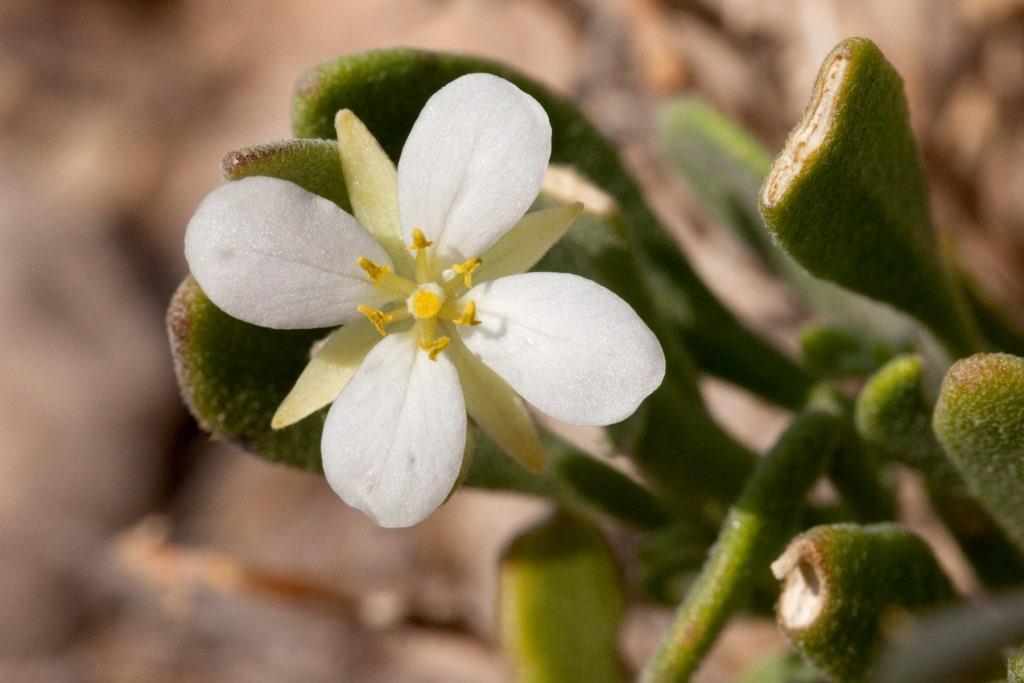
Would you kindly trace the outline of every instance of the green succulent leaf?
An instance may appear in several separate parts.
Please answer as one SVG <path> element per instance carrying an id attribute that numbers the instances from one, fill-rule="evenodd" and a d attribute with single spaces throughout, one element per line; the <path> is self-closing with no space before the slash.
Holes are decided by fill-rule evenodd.
<path id="1" fill-rule="evenodd" d="M 1024 552 L 1024 456 L 1024 358 L 1005 354 L 978 354 L 955 363 L 946 375 L 934 413 L 933 427 L 945 451 L 956 466 L 972 494 L 1000 525 L 1020 551 Z"/>
<path id="2" fill-rule="evenodd" d="M 626 677 L 618 656 L 618 635 L 625 606 L 625 599 L 616 565 L 610 549 L 597 531 L 577 518 L 561 513 L 515 539 L 501 561 L 499 592 L 500 633 L 503 648 L 513 670 L 515 680 L 524 683 L 561 683 L 567 681 L 584 681 L 595 683 L 624 681 Z"/>
<path id="3" fill-rule="evenodd" d="M 178 383 L 185 403 L 202 427 L 216 436 L 234 440 L 249 450 L 271 460 L 313 470 L 320 470 L 320 437 L 326 415 L 326 408 L 288 428 L 271 430 L 271 418 L 308 361 L 311 345 L 327 334 L 326 330 L 280 331 L 260 327 L 243 322 L 225 314 L 207 298 L 193 278 L 187 277 L 172 298 L 167 314 L 167 324 Z"/>
<path id="4" fill-rule="evenodd" d="M 761 194 L 761 210 L 770 231 L 793 258 L 813 274 L 907 312 L 928 326 L 956 356 L 978 348 L 980 342 L 965 301 L 941 259 L 931 222 L 920 156 L 911 131 L 902 80 L 871 40 L 854 38 L 841 42 L 826 59 L 819 72 L 809 106 L 772 167 Z"/>
<path id="5" fill-rule="evenodd" d="M 228 180 L 238 180 L 252 176 L 266 176 L 287 180 L 332 201 L 342 208 L 351 213 L 351 209 L 342 172 L 337 144 L 332 141 L 313 139 L 291 139 L 244 148 L 228 153 L 221 162 L 223 175 Z"/>
<path id="6" fill-rule="evenodd" d="M 334 138 L 334 113 L 346 107 L 362 119 L 394 160 L 398 158 L 407 135 L 422 106 L 435 91 L 457 77 L 472 72 L 488 72 L 506 78 L 537 99 L 549 115 L 553 131 L 552 163 L 570 165 L 614 198 L 620 208 L 629 241 L 644 265 L 643 277 L 653 284 L 654 304 L 664 312 L 684 311 L 661 336 L 663 347 L 679 342 L 665 335 L 680 335 L 702 368 L 783 405 L 799 406 L 811 379 L 791 361 L 740 324 L 700 281 L 671 238 L 644 202 L 640 190 L 622 165 L 614 148 L 573 104 L 536 82 L 494 61 L 465 56 L 394 48 L 348 56 L 329 61 L 306 72 L 297 81 L 293 103 L 293 129 L 298 138 Z"/>
<path id="7" fill-rule="evenodd" d="M 957 487 L 962 481 L 931 431 L 932 401 L 928 398 L 922 359 L 916 354 L 898 356 L 886 364 L 870 378 L 857 398 L 855 416 L 858 431 L 869 446 L 886 459 L 904 463 L 920 470 L 943 486 Z"/>
<path id="8" fill-rule="evenodd" d="M 789 640 L 806 659 L 837 683 L 852 683 L 866 680 L 869 668 L 884 640 L 883 618 L 890 616 L 894 608 L 917 610 L 953 598 L 953 588 L 928 547 L 916 534 L 897 524 L 865 525 L 837 524 L 816 527 L 796 537 L 772 567 L 775 576 L 785 583 L 777 608 L 778 623 Z"/>
<path id="9" fill-rule="evenodd" d="M 922 359 L 915 355 L 905 355 L 893 359 L 868 380 L 857 400 L 855 416 L 858 431 L 869 448 L 885 460 L 902 462 L 923 472 L 936 511 L 943 519 L 982 579 L 989 585 L 1008 585 L 1024 578 L 1024 566 L 1019 555 L 994 524 L 991 519 L 967 494 L 965 482 L 931 430 L 932 402 L 928 397 Z"/>

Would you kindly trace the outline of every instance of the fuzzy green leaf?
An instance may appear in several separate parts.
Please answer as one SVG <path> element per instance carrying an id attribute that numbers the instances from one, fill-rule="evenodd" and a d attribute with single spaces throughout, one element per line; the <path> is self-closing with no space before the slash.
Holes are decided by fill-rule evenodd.
<path id="1" fill-rule="evenodd" d="M 519 536 L 512 544 L 501 562 L 499 596 L 501 641 L 514 673 L 514 679 L 523 683 L 562 683 L 568 681 L 585 681 L 592 683 L 624 681 L 625 675 L 618 656 L 618 634 L 625 606 L 625 599 L 614 559 L 606 543 L 595 529 L 575 518 L 562 513 Z"/>
<path id="2" fill-rule="evenodd" d="M 228 153 L 221 162 L 223 175 L 228 180 L 238 180 L 252 176 L 269 176 L 293 182 L 313 193 L 329 199 L 351 214 L 351 209 L 342 173 L 337 143 L 332 141 L 311 139 L 291 139 L 245 148 Z"/>
<path id="3" fill-rule="evenodd" d="M 623 215 L 628 238 L 644 265 L 644 278 L 653 282 L 656 307 L 686 312 L 668 332 L 681 335 L 701 367 L 786 406 L 800 405 L 811 380 L 792 362 L 740 324 L 702 283 L 645 202 L 637 185 L 624 169 L 614 148 L 573 104 L 536 82 L 496 62 L 465 56 L 395 48 L 348 56 L 326 62 L 304 73 L 297 82 L 293 104 L 293 128 L 298 137 L 334 138 L 334 115 L 339 109 L 348 108 L 361 118 L 393 159 L 397 159 L 406 137 L 422 106 L 435 91 L 459 76 L 473 72 L 488 72 L 506 78 L 536 98 L 548 113 L 553 131 L 552 163 L 571 165 L 615 199 Z"/>
<path id="4" fill-rule="evenodd" d="M 936 438 L 931 428 L 932 412 L 921 359 L 915 355 L 905 355 L 892 360 L 870 378 L 857 399 L 855 416 L 857 428 L 868 447 L 887 460 L 898 461 L 918 469 L 924 474 L 935 509 L 950 529 L 983 580 L 990 585 L 1006 585 L 1024 578 L 1024 566 L 1019 555 L 982 509 L 967 496 L 964 481 Z"/>
<path id="5" fill-rule="evenodd" d="M 778 604 L 777 619 L 787 637 L 803 656 L 837 683 L 850 683 L 866 680 L 866 674 L 884 638 L 882 620 L 893 608 L 918 609 L 952 598 L 953 590 L 927 545 L 915 534 L 897 524 L 881 524 L 864 527 L 850 524 L 837 524 L 814 528 L 796 537 L 772 567 L 774 573 L 785 585 Z"/>
<path id="6" fill-rule="evenodd" d="M 956 466 L 973 495 L 1001 526 L 1020 551 L 1024 552 L 1024 408 L 1024 359 L 1007 354 L 977 354 L 954 364 L 943 382 L 933 421 L 934 430 L 946 452 Z"/>
<path id="7" fill-rule="evenodd" d="M 308 361 L 311 345 L 325 335 L 325 330 L 282 331 L 263 328 L 240 321 L 221 311 L 207 298 L 193 278 L 188 277 L 179 287 L 172 299 L 167 314 L 167 322 L 177 379 L 184 401 L 201 426 L 215 436 L 229 438 L 270 460 L 313 470 L 320 470 L 320 437 L 327 411 L 323 409 L 294 425 L 277 431 L 271 429 L 271 418 Z"/>
<path id="8" fill-rule="evenodd" d="M 980 344 L 965 302 L 942 261 L 931 223 L 921 161 L 910 127 L 902 80 L 871 40 L 855 38 L 843 41 L 830 54 L 821 67 L 807 111 L 772 168 L 761 194 L 761 210 L 768 226 L 782 246 L 812 274 L 906 311 L 927 325 L 955 355 L 971 351 Z"/>
<path id="9" fill-rule="evenodd" d="M 858 430 L 867 444 L 886 459 L 902 462 L 918 469 L 944 486 L 958 486 L 962 481 L 931 431 L 931 402 L 928 398 L 923 374 L 924 370 L 921 358 L 916 355 L 902 355 L 890 361 L 869 379 L 857 399 L 855 417 Z"/>

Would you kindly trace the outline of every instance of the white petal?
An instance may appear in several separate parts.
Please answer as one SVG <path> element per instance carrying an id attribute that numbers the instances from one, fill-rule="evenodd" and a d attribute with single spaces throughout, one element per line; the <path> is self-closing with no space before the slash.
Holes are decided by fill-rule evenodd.
<path id="1" fill-rule="evenodd" d="M 373 348 L 329 410 L 321 445 L 325 475 L 332 488 L 348 504 L 359 509 L 384 527 L 406 527 L 420 522 L 446 500 L 458 477 L 465 449 L 466 413 L 456 369 L 444 352 L 431 362 L 427 353 L 418 348 L 414 331 L 388 335 Z"/>
<path id="2" fill-rule="evenodd" d="M 435 245 L 437 260 L 445 265 L 480 255 L 523 216 L 539 192 L 551 151 L 551 128 L 546 114 L 537 101 L 506 80 L 487 74 L 469 74 L 449 83 L 430 98 L 415 123 L 406 142 L 398 165 L 399 213 L 405 242 L 411 242 L 413 228 L 420 228 Z"/>
<path id="3" fill-rule="evenodd" d="M 446 352 L 450 353 L 457 369 L 469 415 L 505 452 L 530 471 L 539 472 L 544 468 L 543 451 L 534 422 L 521 399 L 507 383 L 491 369 L 474 357 L 459 340 L 458 332 L 452 329 L 449 333 L 451 343 Z"/>
<path id="4" fill-rule="evenodd" d="M 583 210 L 583 204 L 578 202 L 567 206 L 557 207 L 532 212 L 527 214 L 481 256 L 482 263 L 473 274 L 474 281 L 480 283 L 506 276 L 526 272 L 536 264 L 553 245 L 559 241 Z"/>
<path id="5" fill-rule="evenodd" d="M 266 177 L 252 177 L 222 185 L 205 197 L 190 220 L 185 239 L 185 255 L 193 275 L 214 304 L 232 316 L 257 325 L 279 329 L 300 329 L 330 326 L 358 319 L 357 304 L 379 305 L 387 300 L 387 293 L 374 287 L 356 261 L 360 256 L 391 266 L 391 260 L 369 234 L 350 216 L 333 203 L 284 180 Z"/>
<path id="6" fill-rule="evenodd" d="M 279 429 L 295 423 L 334 401 L 344 387 L 354 374 L 369 351 L 381 338 L 376 329 L 366 319 L 343 326 L 328 337 L 313 356 L 286 397 L 277 410 L 271 421 L 272 428 Z"/>
<path id="7" fill-rule="evenodd" d="M 553 273 L 522 273 L 478 285 L 464 295 L 463 301 L 475 300 L 479 326 L 460 329 L 466 347 L 507 381 L 524 399 L 552 417 L 575 425 L 605 425 L 623 420 L 634 412 L 642 400 L 659 386 L 665 374 L 665 358 L 656 337 L 625 301 L 600 285 L 576 275 Z"/>
<path id="8" fill-rule="evenodd" d="M 398 192 L 396 168 L 373 135 L 352 111 L 345 109 L 338 112 L 335 123 L 338 137 L 340 157 L 346 186 L 355 217 L 386 251 L 401 274 L 410 276 L 413 272 L 413 259 L 403 240 L 399 224 L 397 198 Z"/>

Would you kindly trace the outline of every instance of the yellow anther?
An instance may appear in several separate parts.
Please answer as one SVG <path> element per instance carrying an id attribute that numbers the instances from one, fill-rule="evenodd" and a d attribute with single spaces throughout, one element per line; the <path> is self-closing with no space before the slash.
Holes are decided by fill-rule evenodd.
<path id="1" fill-rule="evenodd" d="M 482 261 L 480 258 L 471 258 L 460 264 L 455 264 L 450 267 L 452 271 L 463 276 L 463 282 L 466 288 L 472 288 L 472 273 L 481 265 Z"/>
<path id="2" fill-rule="evenodd" d="M 413 241 L 409 248 L 417 251 L 425 249 L 433 244 L 433 242 L 426 239 L 425 235 L 420 228 L 414 228 L 412 233 Z"/>
<path id="3" fill-rule="evenodd" d="M 428 353 L 429 359 L 435 361 L 437 360 L 437 356 L 447 347 L 450 341 L 449 337 L 445 336 L 441 336 L 429 342 L 419 341 L 419 347 Z"/>
<path id="4" fill-rule="evenodd" d="M 423 319 L 432 318 L 436 316 L 442 307 L 443 301 L 440 295 L 440 289 L 435 285 L 431 286 L 427 285 L 417 289 L 410 298 L 408 302 L 408 307 L 410 311 L 416 318 Z"/>
<path id="5" fill-rule="evenodd" d="M 471 326 L 479 325 L 481 323 L 476 318 L 476 306 L 474 301 L 469 301 L 465 306 L 461 317 L 453 320 L 454 323 L 462 325 Z"/>
<path id="6" fill-rule="evenodd" d="M 390 272 L 390 268 L 384 265 L 380 265 L 364 257 L 360 257 L 357 261 L 358 265 L 365 270 L 373 282 L 375 286 L 379 287 L 382 279 L 386 274 Z"/>
<path id="7" fill-rule="evenodd" d="M 394 321 L 394 316 L 379 309 L 363 305 L 358 305 L 357 310 L 368 318 L 369 321 L 382 336 L 386 335 L 385 325 Z"/>

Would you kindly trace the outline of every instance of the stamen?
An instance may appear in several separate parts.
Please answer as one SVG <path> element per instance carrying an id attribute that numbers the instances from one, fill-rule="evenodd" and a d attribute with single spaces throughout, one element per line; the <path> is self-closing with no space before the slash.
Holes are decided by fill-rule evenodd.
<path id="1" fill-rule="evenodd" d="M 413 241 L 411 245 L 409 245 L 409 249 L 419 251 L 431 246 L 433 242 L 426 239 L 425 235 L 420 228 L 413 228 Z"/>
<path id="2" fill-rule="evenodd" d="M 453 264 L 450 269 L 458 274 L 463 275 L 463 284 L 467 289 L 472 287 L 472 273 L 481 265 L 482 261 L 480 258 L 471 258 L 460 264 Z"/>
<path id="3" fill-rule="evenodd" d="M 403 297 L 409 296 L 415 289 L 415 283 L 391 272 L 390 267 L 375 262 L 365 257 L 361 257 L 356 261 L 360 267 L 367 272 L 375 287 L 382 288 Z"/>
<path id="4" fill-rule="evenodd" d="M 419 346 L 422 350 L 426 351 L 430 360 L 435 361 L 437 360 L 437 356 L 447 347 L 450 341 L 450 338 L 446 336 L 442 336 L 430 341 L 420 341 Z"/>
<path id="5" fill-rule="evenodd" d="M 462 325 L 471 326 L 479 325 L 481 323 L 476 318 L 476 308 L 475 301 L 469 301 L 465 306 L 461 317 L 455 318 L 452 322 Z"/>
<path id="6" fill-rule="evenodd" d="M 426 249 L 434 243 L 426 239 L 425 235 L 420 228 L 413 228 L 413 241 L 409 248 L 416 251 L 415 271 L 417 282 L 426 282 L 430 276 L 430 264 Z"/>
<path id="7" fill-rule="evenodd" d="M 378 264 L 365 257 L 361 257 L 356 261 L 360 267 L 366 271 L 376 287 L 380 287 L 382 278 L 391 270 L 388 266 Z"/>
<path id="8" fill-rule="evenodd" d="M 357 310 L 368 318 L 370 322 L 382 336 L 386 335 L 385 325 L 394 321 L 395 317 L 391 314 L 378 309 L 363 305 L 358 305 Z"/>

